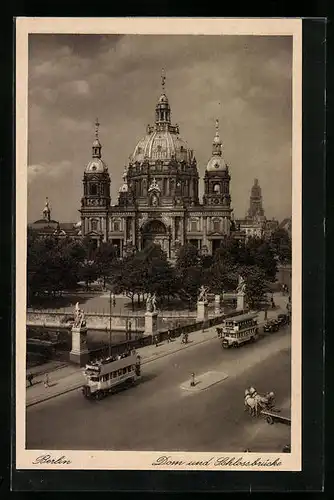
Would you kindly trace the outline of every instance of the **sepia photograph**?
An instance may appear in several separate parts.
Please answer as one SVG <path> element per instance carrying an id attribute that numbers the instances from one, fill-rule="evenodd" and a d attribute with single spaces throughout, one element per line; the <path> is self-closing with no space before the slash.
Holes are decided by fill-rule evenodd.
<path id="1" fill-rule="evenodd" d="M 23 468 L 82 468 L 230 470 L 300 470 L 301 462 L 301 106 L 301 27 L 298 20 L 268 20 L 240 22 L 177 19 L 145 20 L 78 20 L 23 20 L 17 23 L 17 206 L 17 247 L 23 256 L 17 264 L 16 369 L 16 461 Z"/>

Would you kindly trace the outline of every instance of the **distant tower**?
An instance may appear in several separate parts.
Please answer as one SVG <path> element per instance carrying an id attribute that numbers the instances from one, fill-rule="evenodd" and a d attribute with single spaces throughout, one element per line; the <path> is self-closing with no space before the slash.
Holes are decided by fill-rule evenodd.
<path id="1" fill-rule="evenodd" d="M 230 180 L 229 169 L 222 155 L 222 144 L 219 133 L 219 121 L 216 119 L 216 131 L 212 146 L 212 155 L 206 167 L 204 178 L 204 192 L 203 201 L 204 205 L 223 206 L 230 209 L 231 198 L 230 195 Z"/>
<path id="2" fill-rule="evenodd" d="M 96 118 L 95 129 L 95 139 L 92 146 L 92 158 L 87 165 L 84 172 L 83 185 L 84 191 L 81 203 L 82 235 L 89 236 L 98 242 L 107 239 L 107 212 L 110 205 L 110 178 L 107 167 L 102 159 L 101 151 L 102 147 L 99 138 L 99 123 Z"/>
<path id="3" fill-rule="evenodd" d="M 264 211 L 262 205 L 262 195 L 261 188 L 258 182 L 258 179 L 254 179 L 254 184 L 251 190 L 250 200 L 250 204 L 248 212 L 247 218 L 251 218 L 253 219 L 259 217 L 264 217 Z"/>
<path id="4" fill-rule="evenodd" d="M 50 222 L 51 218 L 51 209 L 50 209 L 48 197 L 46 197 L 46 202 L 45 206 L 43 210 L 43 218 L 48 222 Z"/>

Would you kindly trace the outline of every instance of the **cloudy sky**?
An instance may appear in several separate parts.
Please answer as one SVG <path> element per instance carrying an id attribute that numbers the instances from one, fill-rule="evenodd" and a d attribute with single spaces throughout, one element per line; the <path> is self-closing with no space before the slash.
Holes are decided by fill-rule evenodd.
<path id="1" fill-rule="evenodd" d="M 155 105 L 161 90 L 161 69 L 166 68 L 166 90 L 172 110 L 172 122 L 180 125 L 180 134 L 195 152 L 201 179 L 211 154 L 211 145 L 214 134 L 215 119 L 219 118 L 225 158 L 230 166 L 232 203 L 236 217 L 243 217 L 248 207 L 250 191 L 254 178 L 258 178 L 262 189 L 264 209 L 267 217 L 281 219 L 291 215 L 291 210 L 292 52 L 292 41 L 290 37 L 268 36 L 184 36 L 130 35 L 121 36 L 75 35 L 29 35 L 29 109 L 28 152 L 28 221 L 40 219 L 46 196 L 51 200 L 52 218 L 65 222 L 78 220 L 85 164 L 90 160 L 95 118 L 99 117 L 103 159 L 108 165 L 111 178 L 112 203 L 116 203 L 123 170 L 138 141 L 145 135 L 146 125 L 153 122 Z M 200 196 L 203 190 L 200 182 Z"/>

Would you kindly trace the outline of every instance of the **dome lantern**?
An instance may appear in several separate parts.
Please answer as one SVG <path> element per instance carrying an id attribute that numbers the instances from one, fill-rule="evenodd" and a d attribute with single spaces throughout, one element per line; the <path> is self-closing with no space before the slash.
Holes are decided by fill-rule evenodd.
<path id="1" fill-rule="evenodd" d="M 217 118 L 215 125 L 216 131 L 215 136 L 212 145 L 212 156 L 207 165 L 206 170 L 209 172 L 216 172 L 223 171 L 227 170 L 227 166 L 223 158 L 222 153 L 222 144 L 219 133 L 219 121 Z"/>
<path id="2" fill-rule="evenodd" d="M 95 124 L 95 138 L 93 142 L 92 149 L 92 158 L 86 167 L 85 172 L 88 173 L 104 173 L 108 171 L 107 167 L 102 159 L 102 155 L 101 152 L 102 146 L 99 140 L 99 128 L 100 124 L 97 118 Z"/>
<path id="3" fill-rule="evenodd" d="M 95 139 L 93 143 L 92 150 L 92 157 L 95 158 L 101 158 L 101 151 L 102 147 L 99 140 L 98 133 L 100 124 L 98 120 L 98 118 L 96 118 L 95 125 Z"/>
<path id="4" fill-rule="evenodd" d="M 161 80 L 162 88 L 162 92 L 159 98 L 158 102 L 156 106 L 156 124 L 170 124 L 171 122 L 171 110 L 170 108 L 168 99 L 165 92 L 165 86 L 166 78 L 164 69 L 162 69 Z"/>

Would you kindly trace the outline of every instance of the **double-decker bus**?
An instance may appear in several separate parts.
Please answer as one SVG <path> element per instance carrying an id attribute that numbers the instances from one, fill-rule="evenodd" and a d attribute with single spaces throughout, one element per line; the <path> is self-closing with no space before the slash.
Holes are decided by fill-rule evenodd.
<path id="1" fill-rule="evenodd" d="M 238 347 L 243 344 L 249 341 L 256 341 L 258 334 L 258 326 L 257 313 L 247 313 L 224 320 L 223 324 L 222 333 L 222 346 L 225 348 L 234 347 Z"/>
<path id="2" fill-rule="evenodd" d="M 86 379 L 86 383 L 82 388 L 83 395 L 88 399 L 101 399 L 110 393 L 114 392 L 118 389 L 128 387 L 134 384 L 140 376 L 140 357 L 135 350 L 118 356 L 113 356 L 97 361 L 86 364 L 84 371 L 84 375 Z"/>

